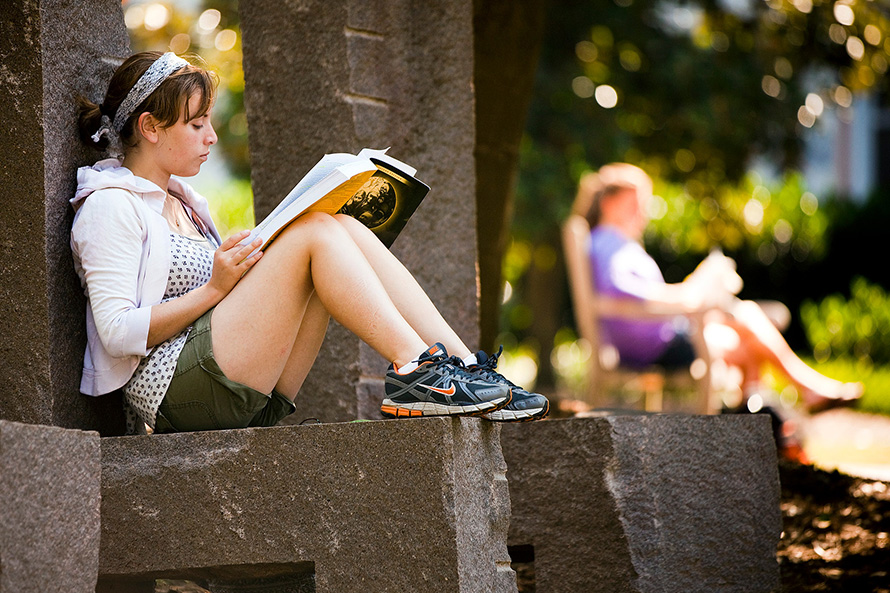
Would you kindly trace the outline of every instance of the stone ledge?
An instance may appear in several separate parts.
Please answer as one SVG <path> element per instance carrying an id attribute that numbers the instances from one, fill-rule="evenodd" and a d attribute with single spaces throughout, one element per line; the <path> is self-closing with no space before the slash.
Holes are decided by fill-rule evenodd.
<path id="1" fill-rule="evenodd" d="M 607 592 L 711 593 L 715 591 L 752 593 L 773 591 L 780 583 L 775 553 L 781 531 L 776 453 L 768 418 L 764 416 L 696 416 L 640 415 L 543 421 L 527 426 L 505 426 L 501 432 L 512 503 L 509 545 L 533 558 L 538 593 Z"/>
<path id="2" fill-rule="evenodd" d="M 95 590 L 99 550 L 100 439 L 97 433 L 12 422 L 0 420 L 0 551 L 1 570 L 0 593 L 90 593 Z"/>
<path id="3" fill-rule="evenodd" d="M 316 590 L 343 593 L 351 591 L 515 592 L 515 577 L 508 567 L 506 540 L 509 506 L 498 428 L 478 419 L 432 418 L 406 421 L 378 421 L 102 439 L 102 531 L 100 561 L 100 591 L 137 590 L 121 584 L 163 577 L 172 578 L 205 577 L 224 572 L 227 578 L 240 580 L 313 570 Z"/>

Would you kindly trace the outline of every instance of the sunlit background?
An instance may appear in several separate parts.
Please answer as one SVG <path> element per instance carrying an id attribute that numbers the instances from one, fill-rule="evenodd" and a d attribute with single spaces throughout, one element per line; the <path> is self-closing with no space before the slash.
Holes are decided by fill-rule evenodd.
<path id="1" fill-rule="evenodd" d="M 584 392 L 590 348 L 576 336 L 559 240 L 559 225 L 568 213 L 580 174 L 614 160 L 638 164 L 655 178 L 656 192 L 646 244 L 671 282 L 681 280 L 708 251 L 718 247 L 737 260 L 745 285 L 742 297 L 779 299 L 788 305 L 794 318 L 786 336 L 796 351 L 832 377 L 867 382 L 863 410 L 890 414 L 890 266 L 873 264 L 882 255 L 890 211 L 890 120 L 885 77 L 890 61 L 890 12 L 877 0 L 552 1 L 526 131 L 523 140 L 510 246 L 503 259 L 504 286 L 500 341 L 506 346 L 503 367 L 516 381 L 560 398 L 571 399 Z M 129 1 L 122 3 L 134 50 L 153 49 L 199 54 L 221 77 L 221 90 L 213 118 L 221 139 L 212 160 L 193 184 L 210 199 L 224 233 L 253 225 L 238 13 L 235 0 Z M 774 385 L 785 398 L 787 385 Z"/>

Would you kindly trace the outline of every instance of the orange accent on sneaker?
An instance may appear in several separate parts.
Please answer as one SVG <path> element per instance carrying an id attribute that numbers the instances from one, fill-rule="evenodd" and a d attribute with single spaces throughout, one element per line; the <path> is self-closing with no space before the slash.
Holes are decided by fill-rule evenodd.
<path id="1" fill-rule="evenodd" d="M 409 409 L 400 408 L 393 406 L 381 405 L 381 412 L 391 415 L 397 418 L 402 417 L 414 417 L 423 415 L 422 411 Z"/>

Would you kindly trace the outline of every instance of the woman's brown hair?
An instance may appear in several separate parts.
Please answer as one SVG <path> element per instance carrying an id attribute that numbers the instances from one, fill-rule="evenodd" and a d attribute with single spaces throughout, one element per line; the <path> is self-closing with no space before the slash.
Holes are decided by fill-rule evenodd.
<path id="1" fill-rule="evenodd" d="M 188 121 L 206 114 L 213 105 L 217 83 L 217 76 L 200 65 L 189 64 L 167 77 L 152 94 L 133 110 L 120 132 L 123 147 L 132 147 L 136 142 L 135 124 L 142 113 L 150 113 L 159 121 L 162 128 L 170 127 L 182 118 Z M 113 120 L 117 110 L 137 81 L 163 53 L 155 51 L 147 51 L 133 54 L 119 66 L 112 77 L 104 100 L 98 105 L 82 97 L 78 97 L 78 110 L 80 139 L 87 145 L 103 151 L 108 146 L 108 140 L 104 136 L 95 141 L 90 137 L 99 129 L 103 114 Z M 197 92 L 202 99 L 196 113 L 189 113 L 188 101 Z M 201 60 L 192 56 L 189 61 Z"/>
<path id="2" fill-rule="evenodd" d="M 600 223 L 602 202 L 626 189 L 633 189 L 651 194 L 652 190 L 652 180 L 641 168 L 625 163 L 611 163 L 603 166 L 597 173 L 589 172 L 583 175 L 579 183 L 578 190 L 572 209 L 572 213 L 582 216 L 587 220 L 591 230 Z"/>

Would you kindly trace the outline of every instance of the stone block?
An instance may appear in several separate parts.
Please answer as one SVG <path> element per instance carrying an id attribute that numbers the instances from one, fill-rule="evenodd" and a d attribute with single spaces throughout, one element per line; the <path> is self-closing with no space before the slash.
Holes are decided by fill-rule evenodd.
<path id="1" fill-rule="evenodd" d="M 386 421 L 312 425 L 102 439 L 102 531 L 100 561 L 100 591 L 134 591 L 155 577 L 196 579 L 235 589 L 270 579 L 291 580 L 290 590 L 305 590 L 313 581 L 317 592 L 511 592 L 516 588 L 506 549 L 509 498 L 497 427 L 477 419 L 432 418 L 408 421 Z"/>
<path id="2" fill-rule="evenodd" d="M 0 420 L 0 593 L 92 593 L 96 585 L 99 553 L 100 461 L 99 435 L 95 433 L 11 422 Z"/>
<path id="3" fill-rule="evenodd" d="M 540 593 L 654 593 L 773 592 L 779 585 L 779 574 L 775 554 L 781 531 L 779 486 L 775 447 L 768 418 L 759 415 L 735 416 L 627 415 L 556 420 L 502 428 L 502 444 L 507 465 L 512 511 L 509 541 L 511 549 L 533 559 L 536 589 Z"/>
<path id="4" fill-rule="evenodd" d="M 7 0 L 0 5 L 0 112 L 7 132 L 0 139 L 0 231 L 0 253 L 4 261 L 0 276 L 0 330 L 5 338 L 0 350 L 4 363 L 0 369 L 0 381 L 6 388 L 0 399 L 0 418 L 22 422 L 115 431 L 106 418 L 123 419 L 118 401 L 112 402 L 117 414 L 107 413 L 111 398 L 90 399 L 78 393 L 85 342 L 85 299 L 75 273 L 68 243 L 73 212 L 68 203 L 76 185 L 76 167 L 94 162 L 99 155 L 88 151 L 78 140 L 75 99 L 78 94 L 100 101 L 117 61 L 131 53 L 120 1 L 69 2 L 65 0 Z"/>
<path id="5" fill-rule="evenodd" d="M 264 217 L 324 153 L 391 147 L 390 153 L 418 168 L 418 176 L 432 187 L 430 192 L 392 248 L 420 282 L 444 316 L 471 348 L 478 344 L 475 208 L 475 127 L 473 81 L 473 8 L 470 0 L 376 0 L 369 2 L 350 0 L 290 2 L 261 0 L 240 3 L 245 69 L 245 90 L 256 214 Z M 324 342 L 318 362 L 302 388 L 312 399 L 297 398 L 297 417 L 313 416 L 332 421 L 379 417 L 379 409 L 366 403 L 367 379 L 382 378 L 387 363 L 348 332 L 337 332 L 332 323 L 331 337 Z"/>

